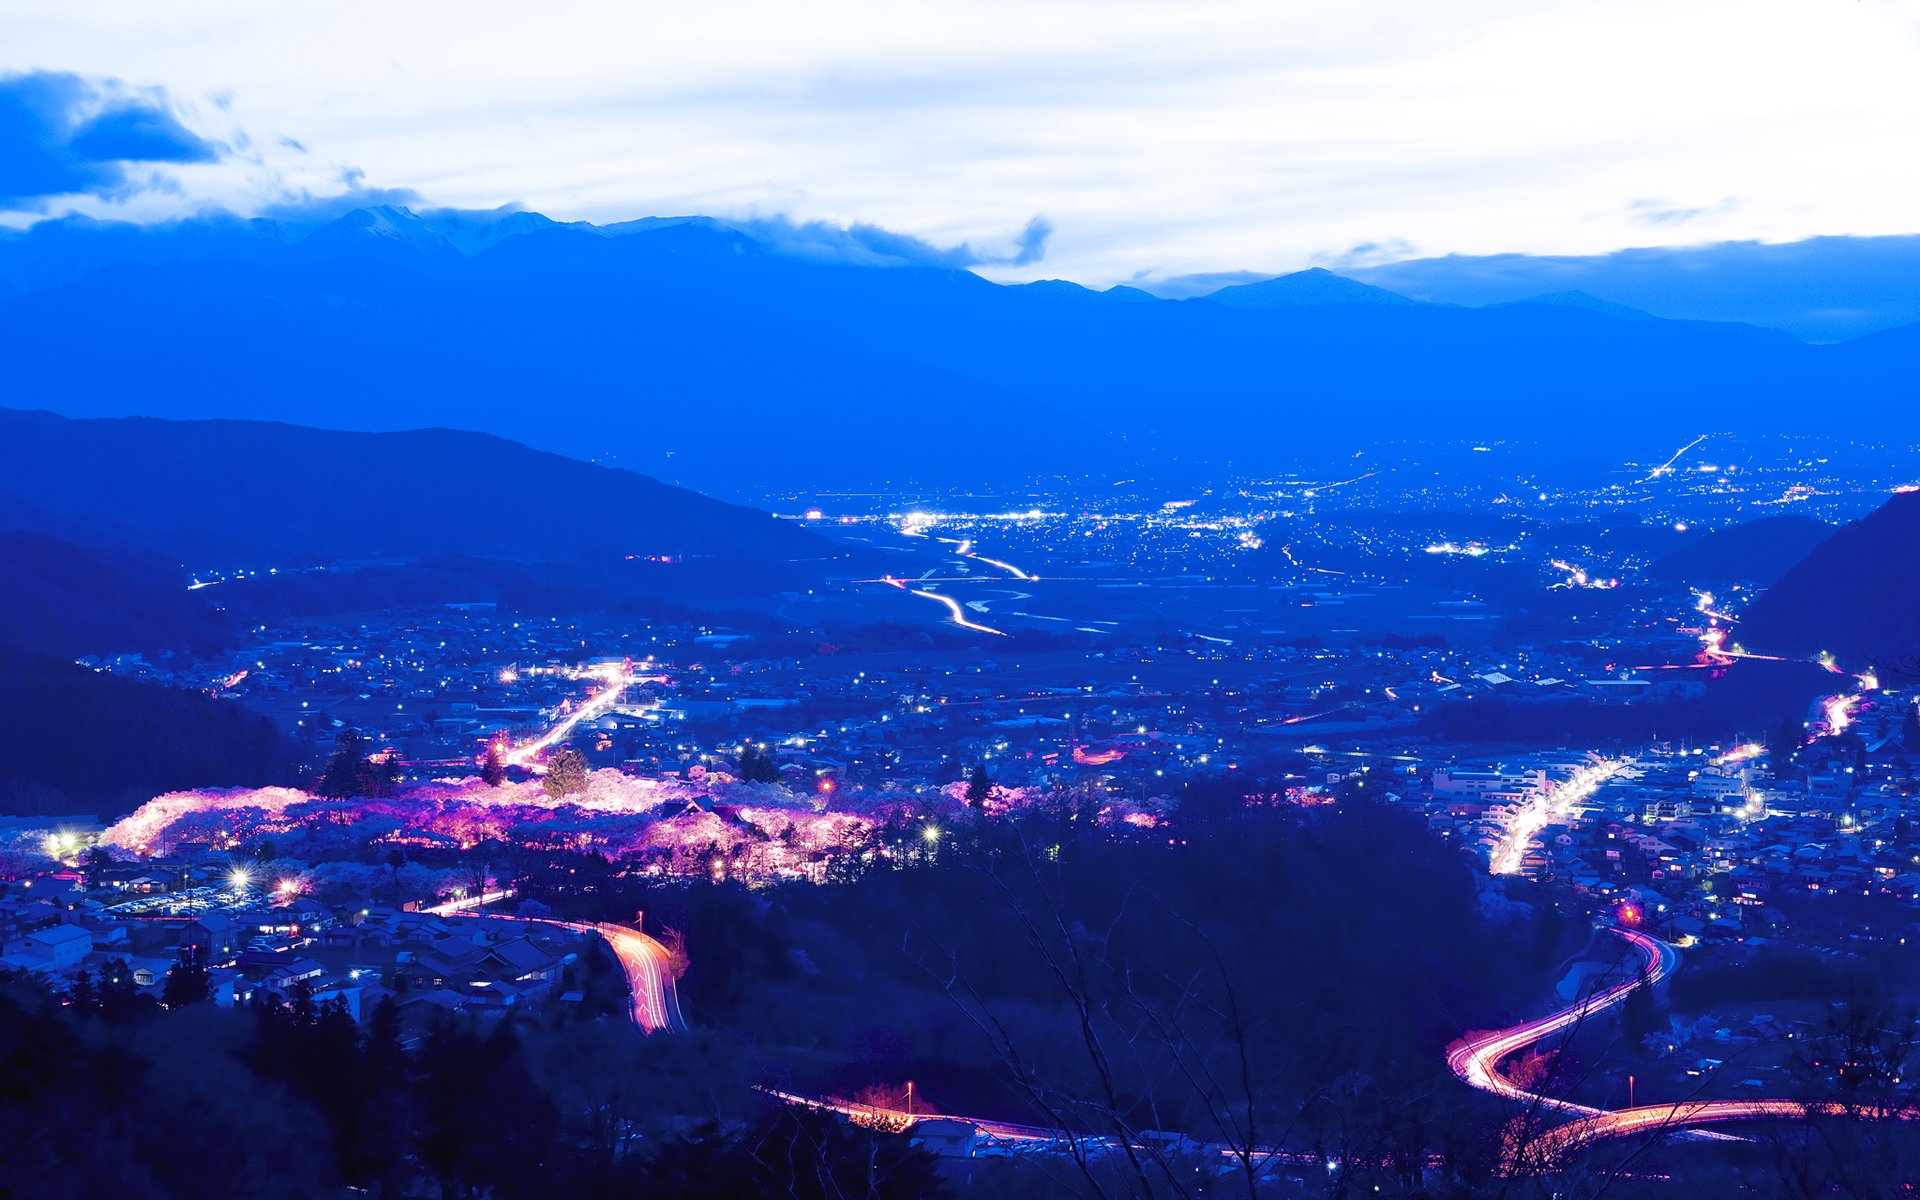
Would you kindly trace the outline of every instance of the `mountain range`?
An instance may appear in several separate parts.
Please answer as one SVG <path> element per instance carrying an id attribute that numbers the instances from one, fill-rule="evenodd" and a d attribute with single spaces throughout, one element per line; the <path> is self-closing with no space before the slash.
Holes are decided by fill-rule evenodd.
<path id="1" fill-rule="evenodd" d="M 1843 403 L 1855 427 L 1902 437 L 1915 433 L 1917 325 L 1830 346 L 1743 324 L 1657 319 L 1604 300 L 1560 294 L 1479 309 L 1425 302 L 1319 270 L 1170 302 L 1126 287 L 1097 292 L 1061 281 L 1001 286 L 955 266 L 853 265 L 704 217 L 565 226 L 534 214 L 426 214 L 376 206 L 312 228 L 219 216 L 154 228 L 54 220 L 0 241 L 0 349 L 8 363 L 4 402 L 80 416 L 261 417 L 339 429 L 471 428 L 718 492 L 746 483 L 807 488 L 906 481 L 1005 483 L 1037 474 L 1190 463 L 1260 469 L 1295 451 L 1399 438 L 1501 437 L 1594 454 L 1650 449 L 1692 429 L 1831 430 L 1833 403 Z"/>

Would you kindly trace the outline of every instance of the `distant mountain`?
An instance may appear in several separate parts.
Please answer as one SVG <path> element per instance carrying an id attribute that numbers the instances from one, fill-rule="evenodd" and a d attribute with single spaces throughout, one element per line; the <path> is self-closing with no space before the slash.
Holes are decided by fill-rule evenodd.
<path id="1" fill-rule="evenodd" d="M 1854 670 L 1872 663 L 1888 676 L 1920 678 L 1920 519 L 1920 492 L 1895 495 L 1882 507 L 1822 541 L 1760 598 L 1739 625 L 1738 636 L 1749 648 L 1773 653 L 1814 654 L 1827 649 Z"/>
<path id="2" fill-rule="evenodd" d="M 1792 515 L 1754 520 L 1689 538 L 1687 545 L 1656 560 L 1648 574 L 1660 580 L 1706 588 L 1722 588 L 1735 584 L 1771 585 L 1835 531 L 1833 526 L 1813 518 Z"/>
<path id="3" fill-rule="evenodd" d="M 1414 301 L 1388 290 L 1357 282 L 1321 268 L 1316 267 L 1262 281 L 1224 287 L 1205 296 L 1206 300 L 1233 308 L 1252 309 L 1272 309 L 1344 304 L 1411 305 Z"/>
<path id="4" fill-rule="evenodd" d="M 1495 307 L 1504 307 L 1516 305 L 1551 305 L 1580 308 L 1625 320 L 1638 320 L 1651 319 L 1652 315 L 1642 310 L 1604 300 L 1582 291 L 1576 290 L 1544 294 L 1510 302 Z"/>
<path id="5" fill-rule="evenodd" d="M 54 221 L 0 241 L 0 273 L 24 290 L 0 302 L 0 398 L 75 416 L 260 417 L 344 429 L 471 428 L 718 492 L 749 483 L 821 490 L 854 483 L 1014 484 L 1036 475 L 1196 464 L 1258 468 L 1305 447 L 1405 438 L 1531 440 L 1594 455 L 1640 450 L 1677 409 L 1708 408 L 1737 430 L 1831 430 L 1835 408 L 1803 399 L 1830 396 L 1858 426 L 1892 438 L 1920 434 L 1912 342 L 1890 334 L 1841 346 L 1808 346 L 1773 330 L 1689 321 L 1629 320 L 1561 302 L 1479 309 L 1403 302 L 1322 270 L 1220 291 L 1207 302 L 1170 303 L 1063 283 L 1001 287 L 963 269 L 916 264 L 867 246 L 855 266 L 790 230 L 778 237 L 703 218 L 657 219 L 602 227 L 556 224 L 534 214 L 419 214 L 379 207 L 346 214 L 318 228 L 225 219 L 153 230 Z"/>
<path id="6" fill-rule="evenodd" d="M 150 553 L 198 567 L 302 567 L 342 560 L 406 560 L 452 555 L 528 561 L 690 556 L 719 559 L 775 576 L 834 553 L 826 543 L 792 524 L 625 471 L 565 459 L 486 435 L 439 429 L 371 435 L 248 421 L 169 421 L 146 418 L 74 420 L 43 412 L 0 411 L 0 524 Z"/>
<path id="7" fill-rule="evenodd" d="M 1455 255 L 1344 269 L 1352 278 L 1424 301 L 1475 306 L 1509 303 L 1544 293 L 1583 292 L 1663 318 L 1746 323 L 1778 329 L 1810 342 L 1838 342 L 1920 320 L 1920 234 L 1871 237 L 1833 236 L 1788 243 L 1730 242 L 1693 246 L 1633 248 L 1596 256 Z"/>

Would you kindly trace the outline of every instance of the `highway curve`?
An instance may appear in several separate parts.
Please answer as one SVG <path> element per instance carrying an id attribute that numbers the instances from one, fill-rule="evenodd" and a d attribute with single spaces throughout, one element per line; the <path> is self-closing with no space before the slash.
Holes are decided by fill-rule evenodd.
<path id="1" fill-rule="evenodd" d="M 620 963 L 627 977 L 631 999 L 630 1016 L 648 1033 L 662 1031 L 683 1032 L 688 1028 L 679 1008 L 668 952 L 660 942 L 630 927 L 603 922 L 599 923 L 567 923 L 567 927 L 581 933 L 597 934 L 604 939 Z"/>
<path id="2" fill-rule="evenodd" d="M 1504 1029 L 1470 1034 L 1449 1047 L 1446 1061 L 1456 1076 L 1472 1087 L 1543 1110 L 1555 1110 L 1576 1118 L 1536 1134 L 1522 1150 L 1515 1167 L 1528 1172 L 1553 1171 L 1596 1142 L 1621 1136 L 1695 1130 L 1700 1126 L 1747 1120 L 1804 1119 L 1810 1115 L 1851 1115 L 1865 1119 L 1920 1119 L 1920 1110 L 1850 1110 L 1841 1105 L 1776 1099 L 1691 1101 L 1606 1110 L 1551 1097 L 1519 1086 L 1500 1070 L 1501 1062 L 1531 1045 L 1622 1003 L 1635 988 L 1656 985 L 1678 968 L 1679 954 L 1671 945 L 1638 930 L 1616 926 L 1609 931 L 1626 940 L 1643 958 L 1646 968 L 1631 979 L 1597 992 L 1567 1009 Z M 1690 1132 L 1690 1136 L 1720 1140 L 1737 1140 L 1726 1134 Z"/>

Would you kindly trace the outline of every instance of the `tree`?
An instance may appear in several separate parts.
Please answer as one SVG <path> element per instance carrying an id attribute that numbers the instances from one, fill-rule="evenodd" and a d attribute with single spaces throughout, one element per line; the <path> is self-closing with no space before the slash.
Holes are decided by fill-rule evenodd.
<path id="1" fill-rule="evenodd" d="M 969 780 L 965 794 L 966 803 L 978 807 L 991 797 L 994 784 L 983 763 L 976 765 Z"/>
<path id="2" fill-rule="evenodd" d="M 506 780 L 505 766 L 500 751 L 499 744 L 490 743 L 480 768 L 480 779 L 489 786 L 498 786 Z"/>
<path id="3" fill-rule="evenodd" d="M 346 798 L 367 794 L 366 785 L 371 777 L 371 767 L 363 755 L 364 740 L 356 730 L 349 728 L 340 732 L 335 741 L 336 747 L 325 768 L 317 789 L 320 795 L 331 798 Z"/>
<path id="4" fill-rule="evenodd" d="M 582 753 L 571 747 L 562 747 L 554 753 L 548 765 L 548 770 L 542 784 L 544 792 L 550 797 L 556 799 L 585 791 L 587 763 Z"/>
<path id="5" fill-rule="evenodd" d="M 211 993 L 210 978 L 201 950 L 196 946 L 189 945 L 183 949 L 178 960 L 168 971 L 162 992 L 161 1004 L 170 1010 L 209 1000 Z"/>
<path id="6" fill-rule="evenodd" d="M 1659 1031 L 1662 1025 L 1658 1009 L 1653 997 L 1653 990 L 1647 981 L 1647 972 L 1642 970 L 1641 985 L 1628 994 L 1621 1010 L 1622 1029 L 1625 1036 L 1636 1046 L 1640 1045 L 1647 1036 Z"/>
<path id="7" fill-rule="evenodd" d="M 777 766 L 770 756 L 753 743 L 748 742 L 740 755 L 738 766 L 739 777 L 743 782 L 756 783 L 781 783 L 781 776 Z"/>

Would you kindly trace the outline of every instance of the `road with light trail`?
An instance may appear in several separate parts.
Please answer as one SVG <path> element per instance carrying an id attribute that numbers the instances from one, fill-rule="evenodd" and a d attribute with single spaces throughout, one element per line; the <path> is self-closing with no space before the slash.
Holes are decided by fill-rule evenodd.
<path id="1" fill-rule="evenodd" d="M 603 922 L 591 923 L 562 923 L 568 928 L 584 934 L 597 934 L 606 942 L 620 963 L 629 983 L 631 1018 L 646 1032 L 684 1032 L 687 1026 L 679 1007 L 672 973 L 670 952 L 660 942 L 630 927 Z"/>
<path id="2" fill-rule="evenodd" d="M 1564 1169 L 1578 1155 L 1600 1141 L 1636 1135 L 1683 1134 L 1691 1138 L 1721 1141 L 1743 1140 L 1724 1133 L 1701 1131 L 1700 1126 L 1758 1120 L 1804 1120 L 1813 1115 L 1845 1116 L 1860 1119 L 1920 1119 L 1920 1109 L 1880 1110 L 1782 1099 L 1682 1101 L 1609 1110 L 1552 1097 L 1521 1086 L 1501 1071 L 1502 1062 L 1523 1050 L 1621 1004 L 1635 988 L 1656 986 L 1679 967 L 1679 953 L 1670 944 L 1636 929 L 1613 927 L 1608 931 L 1624 939 L 1642 959 L 1643 968 L 1632 978 L 1596 992 L 1568 1008 L 1509 1028 L 1472 1034 L 1451 1045 L 1446 1056 L 1450 1070 L 1467 1085 L 1533 1108 L 1571 1114 L 1575 1119 L 1536 1133 L 1521 1149 L 1513 1169 L 1530 1174 Z"/>
<path id="3" fill-rule="evenodd" d="M 534 767 L 539 756 L 566 738 L 582 722 L 604 715 L 613 708 L 637 679 L 631 663 L 621 663 L 582 673 L 604 680 L 606 685 L 576 708 L 566 714 L 540 737 L 510 748 L 502 756 L 503 763 L 511 766 Z"/>
<path id="4" fill-rule="evenodd" d="M 1644 958 L 1644 969 L 1630 979 L 1597 992 L 1561 1011 L 1504 1029 L 1474 1033 L 1454 1043 L 1447 1051 L 1447 1064 L 1454 1074 L 1469 1086 L 1515 1101 L 1590 1117 L 1606 1116 L 1606 1110 L 1541 1095 L 1512 1082 L 1500 1069 L 1501 1063 L 1521 1050 L 1623 1003 L 1635 987 L 1657 984 L 1678 967 L 1679 953 L 1669 944 L 1637 930 L 1618 928 L 1611 929 Z"/>
<path id="5" fill-rule="evenodd" d="M 1524 802 L 1506 821 L 1501 838 L 1490 858 L 1490 872 L 1496 875 L 1517 874 L 1521 868 L 1528 846 L 1545 826 L 1569 815 L 1574 806 L 1584 801 L 1628 764 L 1621 760 L 1606 760 L 1578 769 L 1572 776 L 1538 796 Z"/>
<path id="6" fill-rule="evenodd" d="M 480 911 L 481 906 L 512 897 L 512 889 L 502 889 L 471 897 L 460 898 L 422 910 L 437 916 L 481 916 L 549 925 L 585 936 L 597 936 L 604 940 L 622 967 L 628 983 L 630 995 L 630 1018 L 646 1032 L 686 1032 L 687 1024 L 680 1008 L 671 967 L 671 953 L 658 941 L 631 927 L 605 922 L 575 922 Z"/>

